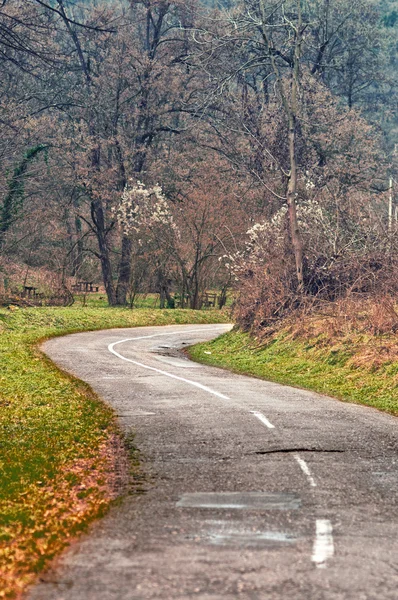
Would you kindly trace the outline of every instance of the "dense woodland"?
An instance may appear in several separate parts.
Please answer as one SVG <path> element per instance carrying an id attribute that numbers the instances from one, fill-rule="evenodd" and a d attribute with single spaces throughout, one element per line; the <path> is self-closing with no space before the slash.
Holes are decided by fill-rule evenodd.
<path id="1" fill-rule="evenodd" d="M 131 304 L 138 292 L 158 292 L 163 305 L 173 306 L 175 293 L 189 307 L 200 308 L 205 290 L 234 291 L 236 320 L 245 328 L 261 328 L 303 303 L 377 294 L 388 297 L 397 293 L 397 260 L 398 102 L 397 87 L 398 2 L 383 0 L 212 0 L 0 0 L 0 293 L 4 302 L 15 301 L 19 291 L 29 282 L 50 294 L 71 289 L 76 280 L 88 280 L 104 286 L 110 306 Z"/>

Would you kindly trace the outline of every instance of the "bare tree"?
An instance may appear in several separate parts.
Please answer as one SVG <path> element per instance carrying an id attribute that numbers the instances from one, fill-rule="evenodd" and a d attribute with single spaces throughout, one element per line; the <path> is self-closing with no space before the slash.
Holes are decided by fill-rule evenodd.
<path id="1" fill-rule="evenodd" d="M 314 123 L 316 103 L 320 100 L 324 74 L 332 65 L 341 32 L 352 19 L 350 5 L 344 5 L 338 19 L 336 15 L 331 20 L 328 0 L 322 4 L 323 11 L 297 0 L 284 0 L 277 2 L 266 0 L 241 0 L 229 12 L 215 13 L 208 22 L 204 17 L 202 28 L 195 31 L 196 53 L 190 57 L 192 64 L 199 66 L 209 75 L 211 83 L 198 109 L 206 117 L 218 140 L 212 144 L 228 158 L 237 170 L 247 170 L 263 188 L 270 202 L 287 205 L 291 245 L 296 267 L 297 292 L 304 292 L 305 284 L 303 242 L 297 215 L 298 187 L 299 180 L 305 181 L 314 170 L 326 165 L 327 157 L 313 128 L 325 131 L 328 127 L 332 137 L 332 122 L 327 125 L 324 114 L 319 123 Z"/>

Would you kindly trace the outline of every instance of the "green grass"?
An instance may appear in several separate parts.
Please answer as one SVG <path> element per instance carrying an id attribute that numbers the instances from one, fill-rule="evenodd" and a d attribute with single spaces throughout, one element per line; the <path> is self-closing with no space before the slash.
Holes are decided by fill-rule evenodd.
<path id="1" fill-rule="evenodd" d="M 93 292 L 94 293 L 80 294 L 74 294 L 75 306 L 78 307 L 84 306 L 90 308 L 109 308 L 106 295 L 105 293 Z M 143 308 L 150 309 L 154 309 L 159 308 L 159 294 L 137 294 L 134 303 L 134 308 L 139 309 Z"/>
<path id="2" fill-rule="evenodd" d="M 91 308 L 108 308 L 108 304 L 106 294 L 97 292 L 82 294 L 74 294 L 75 306 L 79 307 L 84 306 Z M 141 308 L 154 309 L 159 308 L 160 301 L 159 294 L 151 293 L 146 294 L 137 294 L 137 295 L 134 301 L 134 308 L 143 309 Z M 230 293 L 227 297 L 227 301 L 226 306 L 230 308 L 234 299 Z M 220 293 L 216 290 L 211 290 L 210 293 Z M 212 310 L 210 307 L 203 310 Z"/>
<path id="3" fill-rule="evenodd" d="M 194 346 L 188 350 L 192 358 L 204 363 L 229 369 L 235 372 L 251 375 L 280 383 L 309 389 L 344 400 L 369 406 L 398 415 L 398 361 L 386 361 L 378 365 L 357 365 L 355 359 L 358 348 L 352 339 L 335 347 L 328 346 L 322 338 L 310 340 L 294 339 L 283 331 L 267 343 L 261 345 L 248 334 L 232 331 L 211 342 Z M 380 343 L 379 339 L 369 339 L 368 344 Z"/>
<path id="4" fill-rule="evenodd" d="M 18 597 L 51 557 L 61 550 L 71 537 L 85 528 L 91 520 L 104 512 L 111 499 L 111 485 L 113 460 L 111 440 L 118 434 L 114 414 L 85 384 L 62 372 L 38 351 L 38 343 L 47 338 L 74 332 L 109 328 L 175 324 L 227 322 L 228 317 L 219 311 L 159 310 L 136 310 L 81 307 L 77 305 L 69 308 L 0 309 L 0 598 Z"/>

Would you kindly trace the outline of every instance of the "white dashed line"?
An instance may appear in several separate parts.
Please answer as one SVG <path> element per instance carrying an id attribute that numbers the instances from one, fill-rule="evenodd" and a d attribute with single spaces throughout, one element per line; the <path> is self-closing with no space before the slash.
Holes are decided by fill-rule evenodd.
<path id="1" fill-rule="evenodd" d="M 125 357 L 119 353 L 114 348 L 115 346 L 122 343 L 144 339 L 154 338 L 155 337 L 168 335 L 169 336 L 178 332 L 169 332 L 167 333 L 155 334 L 147 336 L 143 336 L 121 340 L 108 345 L 108 350 L 113 354 L 119 358 L 147 370 L 153 371 L 173 379 L 178 380 L 205 391 L 210 394 L 226 400 L 230 400 L 229 397 L 199 383 L 150 366 L 144 364 Z M 202 329 L 185 331 L 184 330 L 183 334 L 206 331 L 203 328 Z"/>
<path id="2" fill-rule="evenodd" d="M 334 556 L 334 545 L 332 531 L 333 531 L 331 523 L 329 520 L 320 519 L 316 521 L 316 535 L 313 548 L 312 560 L 318 568 L 326 568 L 326 560 Z"/>
<path id="3" fill-rule="evenodd" d="M 116 345 L 143 339 L 153 338 L 161 336 L 172 335 L 177 332 L 163 333 L 124 339 L 108 345 L 108 350 L 120 359 L 147 370 L 153 371 L 165 376 L 185 383 L 198 388 L 210 394 L 226 400 L 231 399 L 227 396 L 195 381 L 187 379 L 125 357 L 115 350 Z M 332 532 L 332 526 L 329 520 L 320 519 L 316 521 L 316 535 L 313 546 L 312 561 L 318 568 L 326 568 L 326 561 L 334 555 L 334 546 Z M 317 485 L 306 462 L 297 454 L 293 454 L 294 458 L 307 478 L 312 488 L 317 486 Z M 254 416 L 269 429 L 275 429 L 275 427 L 260 411 L 249 411 Z M 193 330 L 185 331 L 186 334 L 190 333 L 201 332 L 203 328 Z"/>
<path id="4" fill-rule="evenodd" d="M 250 411 L 251 413 L 265 425 L 270 429 L 274 429 L 275 427 L 261 412 L 255 411 Z"/>
<path id="5" fill-rule="evenodd" d="M 297 462 L 304 473 L 306 475 L 309 482 L 312 487 L 316 487 L 316 483 L 313 477 L 307 464 L 298 454 L 294 454 L 294 458 Z"/>

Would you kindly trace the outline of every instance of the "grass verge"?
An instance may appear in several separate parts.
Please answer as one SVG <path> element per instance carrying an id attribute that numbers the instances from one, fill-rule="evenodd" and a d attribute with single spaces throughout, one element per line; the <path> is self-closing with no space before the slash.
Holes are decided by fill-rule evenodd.
<path id="1" fill-rule="evenodd" d="M 248 334 L 235 331 L 227 333 L 213 341 L 191 347 L 188 352 L 193 359 L 203 363 L 230 369 L 235 372 L 251 375 L 284 384 L 305 388 L 336 397 L 342 400 L 370 406 L 398 416 L 398 362 L 396 356 L 397 340 L 396 335 L 382 336 L 351 335 L 338 339 L 330 340 L 323 334 L 307 338 L 297 337 L 286 327 L 274 334 L 270 340 L 260 341 L 255 339 Z"/>
<path id="2" fill-rule="evenodd" d="M 137 310 L 71 307 L 67 308 L 45 308 L 10 310 L 0 309 L 0 448 L 0 598 L 18 598 L 48 561 L 64 547 L 72 537 L 86 528 L 90 521 L 104 513 L 113 498 L 115 468 L 118 457 L 117 442 L 119 435 L 113 411 L 100 400 L 87 385 L 62 372 L 38 351 L 38 345 L 43 339 L 75 332 L 110 328 L 176 324 L 228 322 L 228 317 L 217 311 L 163 310 Z"/>

